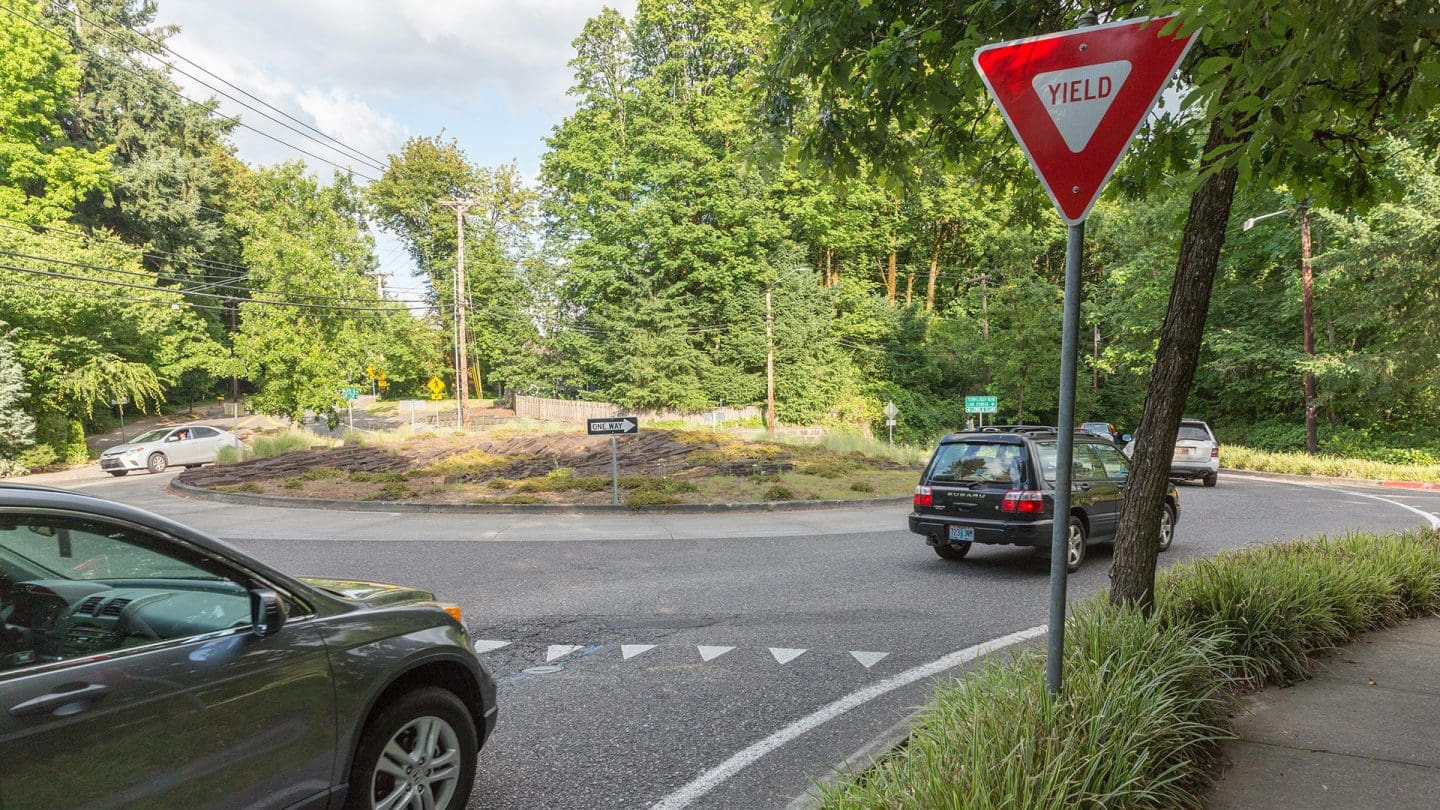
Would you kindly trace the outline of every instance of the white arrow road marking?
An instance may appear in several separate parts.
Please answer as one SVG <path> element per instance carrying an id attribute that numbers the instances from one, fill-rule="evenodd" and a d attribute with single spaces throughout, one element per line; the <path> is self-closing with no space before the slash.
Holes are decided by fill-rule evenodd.
<path id="1" fill-rule="evenodd" d="M 511 641 L 481 639 L 475 641 L 474 646 L 477 653 L 483 653 L 500 649 L 510 645 Z"/>
<path id="2" fill-rule="evenodd" d="M 546 654 L 546 662 L 550 662 L 566 656 L 582 649 L 582 645 L 549 645 Z"/>
<path id="3" fill-rule="evenodd" d="M 697 645 L 697 649 L 702 657 L 702 660 L 708 662 L 736 648 L 729 646 L 713 646 Z"/>
<path id="4" fill-rule="evenodd" d="M 884 652 L 850 651 L 850 654 L 861 664 L 866 668 L 870 668 L 881 660 L 888 656 L 889 653 Z"/>
<path id="5" fill-rule="evenodd" d="M 769 648 L 769 651 L 778 663 L 783 665 L 794 659 L 805 652 L 805 649 L 785 648 Z"/>
<path id="6" fill-rule="evenodd" d="M 621 644 L 622 660 L 627 660 L 654 648 L 657 645 L 649 644 L 631 644 L 629 645 Z"/>
<path id="7" fill-rule="evenodd" d="M 828 704 L 741 750 L 719 765 L 699 775 L 695 779 L 668 795 L 652 806 L 652 810 L 676 810 L 687 806 L 706 794 L 749 765 L 809 731 L 866 703 L 900 688 L 974 660 L 986 654 L 1044 634 L 1045 626 L 1038 626 L 1006 635 L 947 655 L 941 658 L 894 675 Z"/>

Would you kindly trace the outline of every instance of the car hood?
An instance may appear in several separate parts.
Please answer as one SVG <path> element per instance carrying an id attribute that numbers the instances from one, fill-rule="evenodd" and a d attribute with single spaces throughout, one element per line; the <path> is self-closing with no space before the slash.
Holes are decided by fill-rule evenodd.
<path id="1" fill-rule="evenodd" d="M 100 454 L 103 456 L 118 456 L 132 450 L 139 449 L 149 446 L 148 444 L 142 444 L 124 443 L 107 449 Z"/>
<path id="2" fill-rule="evenodd" d="M 378 607 L 420 602 L 430 602 L 435 600 L 433 593 L 418 588 L 382 583 L 314 577 L 298 577 L 301 581 L 318 588 L 339 594 L 347 598 L 359 601 L 369 606 Z"/>

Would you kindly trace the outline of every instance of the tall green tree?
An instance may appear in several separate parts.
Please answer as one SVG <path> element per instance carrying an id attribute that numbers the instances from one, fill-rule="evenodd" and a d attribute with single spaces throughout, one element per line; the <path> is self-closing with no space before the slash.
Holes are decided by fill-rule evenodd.
<path id="1" fill-rule="evenodd" d="M 18 459 L 19 453 L 34 444 L 35 422 L 25 409 L 28 399 L 23 370 L 15 353 L 8 327 L 0 322 L 0 477 L 26 471 Z"/>

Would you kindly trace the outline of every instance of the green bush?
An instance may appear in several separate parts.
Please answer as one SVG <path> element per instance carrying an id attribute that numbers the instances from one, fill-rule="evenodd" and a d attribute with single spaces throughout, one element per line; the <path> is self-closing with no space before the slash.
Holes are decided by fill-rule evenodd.
<path id="1" fill-rule="evenodd" d="M 384 484 L 373 494 L 365 500 L 402 501 L 414 497 L 414 493 L 403 483 L 397 481 Z"/>
<path id="2" fill-rule="evenodd" d="M 1267 452 L 1232 444 L 1222 444 L 1220 459 L 1222 466 L 1228 468 L 1288 474 L 1315 475 L 1349 478 L 1440 482 L 1440 464 L 1401 464 L 1325 455 L 1311 455 L 1303 453 Z"/>
<path id="3" fill-rule="evenodd" d="M 486 484 L 488 489 L 502 490 L 511 488 L 516 483 L 508 479 L 500 478 L 490 480 Z"/>
<path id="4" fill-rule="evenodd" d="M 795 499 L 794 493 L 788 488 L 782 485 L 777 484 L 771 486 L 763 492 L 762 499 L 766 501 L 787 501 Z"/>
<path id="5" fill-rule="evenodd" d="M 54 448 L 48 445 L 41 444 L 26 449 L 17 454 L 16 463 L 19 467 L 32 471 L 43 469 L 59 463 L 60 459 Z"/>
<path id="6" fill-rule="evenodd" d="M 872 493 L 876 491 L 873 485 L 867 481 L 858 481 L 851 484 L 850 489 L 855 492 L 864 493 Z"/>
<path id="7" fill-rule="evenodd" d="M 244 454 L 242 450 L 232 447 L 222 447 L 217 451 L 216 462 L 219 465 L 232 464 L 244 460 Z"/>
<path id="8" fill-rule="evenodd" d="M 306 431 L 287 429 L 273 433 L 258 435 L 253 438 L 247 449 L 246 458 L 266 458 L 297 451 L 306 450 L 313 446 L 328 444 L 328 440 Z"/>
<path id="9" fill-rule="evenodd" d="M 305 481 L 298 476 L 287 480 L 282 484 L 283 488 L 293 490 L 303 489 Z"/>
<path id="10" fill-rule="evenodd" d="M 681 502 L 678 497 L 658 490 L 650 489 L 639 489 L 630 493 L 626 499 L 627 506 L 633 510 L 643 509 L 649 507 L 677 504 Z"/>
<path id="11" fill-rule="evenodd" d="M 1314 653 L 1342 644 L 1359 633 L 1440 609 L 1440 531 L 1424 530 L 1405 533 L 1351 535 L 1252 548 L 1178 565 L 1158 575 L 1154 617 L 1110 606 L 1104 593 L 1075 607 L 1066 627 L 1065 690 L 1058 701 L 1044 691 L 1044 656 L 1034 648 L 940 686 L 934 703 L 920 714 L 907 743 L 867 771 L 824 790 L 826 807 L 1154 807 L 1201 807 L 1220 741 L 1229 737 L 1228 714 L 1240 689 L 1290 683 L 1312 671 Z"/>
<path id="12" fill-rule="evenodd" d="M 376 472 L 357 471 L 348 473 L 349 481 L 364 483 L 379 483 L 392 484 L 405 482 L 410 478 L 406 472 L 392 471 Z"/>

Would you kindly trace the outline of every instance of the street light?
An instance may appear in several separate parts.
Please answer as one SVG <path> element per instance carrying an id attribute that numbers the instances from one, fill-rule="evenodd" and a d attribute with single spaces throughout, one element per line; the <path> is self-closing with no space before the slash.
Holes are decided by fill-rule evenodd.
<path id="1" fill-rule="evenodd" d="M 799 272 L 811 269 L 805 266 L 798 266 L 780 276 L 766 281 L 765 294 L 765 326 L 767 349 L 766 371 L 767 383 L 766 418 L 767 429 L 773 436 L 778 427 L 775 412 L 774 377 L 774 353 L 772 291 L 773 285 Z"/>
<path id="2" fill-rule="evenodd" d="M 1313 275 L 1311 263 L 1311 240 L 1308 199 L 1300 202 L 1297 207 L 1300 217 L 1301 266 L 1302 276 L 1303 347 L 1308 359 L 1313 362 L 1314 357 L 1313 288 Z M 1306 440 L 1306 452 L 1313 454 L 1318 451 L 1318 420 L 1315 402 L 1317 395 L 1313 371 L 1307 367 L 1303 374 Z M 1244 220 L 1242 231 L 1249 231 L 1260 221 L 1268 218 L 1291 213 L 1288 208 Z"/>

